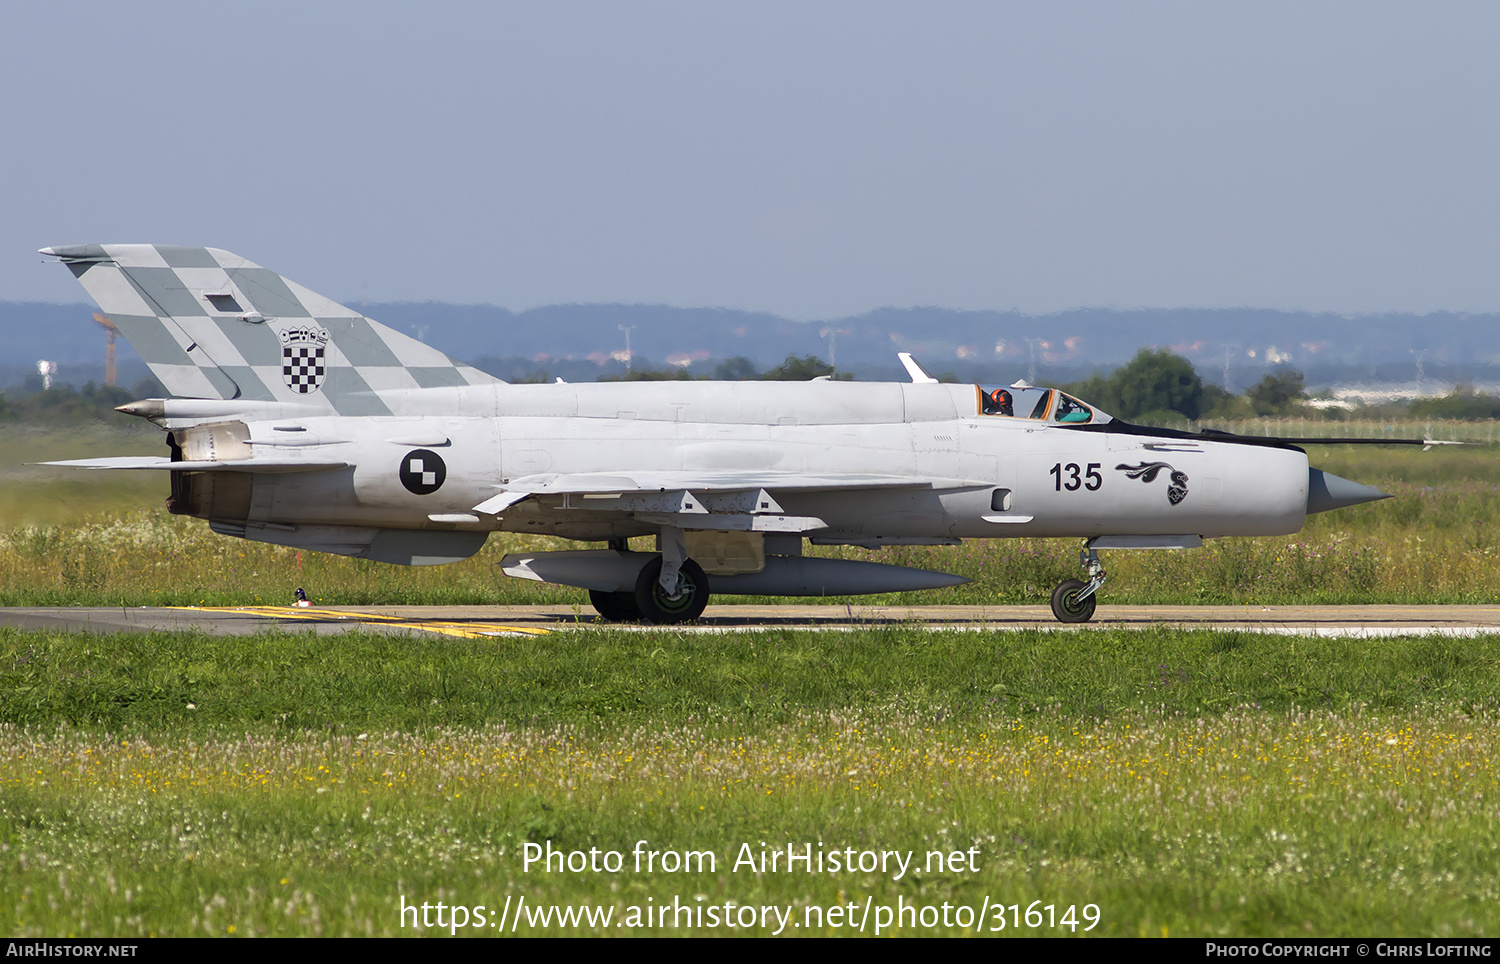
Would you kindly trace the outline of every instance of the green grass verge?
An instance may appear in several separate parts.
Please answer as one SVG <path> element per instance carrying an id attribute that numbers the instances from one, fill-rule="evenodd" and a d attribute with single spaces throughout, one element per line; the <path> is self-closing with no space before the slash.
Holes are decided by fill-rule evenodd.
<path id="1" fill-rule="evenodd" d="M 186 736 L 227 727 L 279 726 L 296 732 L 340 728 L 417 730 L 423 727 L 680 725 L 726 718 L 735 727 L 810 712 L 890 706 L 947 720 L 1051 714 L 1082 724 L 1136 710 L 1211 715 L 1244 704 L 1271 712 L 1356 705 L 1405 712 L 1434 702 L 1500 706 L 1500 645 L 1495 638 L 1310 639 L 1246 633 L 1175 630 L 944 632 L 890 625 L 847 632 L 774 631 L 696 635 L 666 628 L 623 631 L 584 629 L 482 642 L 421 636 L 274 634 L 246 638 L 164 633 L 98 636 L 0 631 L 0 721 L 39 730 L 65 726 L 126 733 L 167 727 Z"/>
<path id="2" fill-rule="evenodd" d="M 10 934 L 409 934 L 439 929 L 402 926 L 401 904 L 485 907 L 487 926 L 505 904 L 588 906 L 615 915 L 610 925 L 521 924 L 517 933 L 762 934 L 777 926 L 618 928 L 618 921 L 677 900 L 690 907 L 769 906 L 791 914 L 785 933 L 850 933 L 825 916 L 832 906 L 883 909 L 920 908 L 885 931 L 920 935 L 994 928 L 1002 905 L 1008 934 L 1081 934 L 1097 907 L 1096 935 L 1495 935 L 1500 864 L 1500 776 L 1491 764 L 1500 741 L 1500 637 L 1331 640 L 1187 631 L 952 633 L 886 626 L 845 633 L 570 632 L 496 641 L 291 634 L 231 639 L 190 636 L 0 633 L 0 915 Z M 736 858 L 787 848 L 912 853 L 912 870 L 805 873 L 736 865 Z M 552 872 L 522 863 L 527 844 L 622 855 L 620 871 Z M 714 870 L 636 872 L 631 854 L 643 839 L 647 850 L 712 852 Z M 1026 926 L 1033 900 L 1042 921 L 1078 920 Z"/>

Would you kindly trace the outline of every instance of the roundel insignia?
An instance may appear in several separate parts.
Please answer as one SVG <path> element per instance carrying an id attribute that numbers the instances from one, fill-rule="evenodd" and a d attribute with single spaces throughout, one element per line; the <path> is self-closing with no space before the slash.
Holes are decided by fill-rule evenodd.
<path id="1" fill-rule="evenodd" d="M 399 477 L 405 488 L 417 495 L 426 495 L 437 491 L 446 479 L 446 465 L 437 453 L 424 449 L 417 449 L 408 453 L 402 458 L 399 469 Z"/>

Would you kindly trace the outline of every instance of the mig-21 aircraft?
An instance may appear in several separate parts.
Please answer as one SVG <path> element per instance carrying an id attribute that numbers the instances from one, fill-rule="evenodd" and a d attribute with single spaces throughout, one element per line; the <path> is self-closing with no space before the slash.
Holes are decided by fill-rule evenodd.
<path id="1" fill-rule="evenodd" d="M 88 459 L 50 464 L 170 472 L 170 512 L 202 518 L 223 535 L 404 565 L 446 564 L 474 555 L 492 531 L 524 532 L 605 544 L 607 548 L 509 554 L 500 563 L 507 575 L 584 588 L 605 619 L 674 623 L 699 617 L 711 594 L 823 596 L 917 590 L 962 584 L 963 577 L 906 567 L 803 555 L 803 545 L 955 545 L 967 538 L 1078 537 L 1085 578 L 1065 580 L 1051 596 L 1052 612 L 1065 623 L 1091 619 L 1105 575 L 1098 550 L 1192 548 L 1211 537 L 1294 534 L 1307 515 L 1387 497 L 1379 490 L 1310 468 L 1305 451 L 1288 441 L 1132 426 L 1060 391 L 1019 384 L 999 388 L 939 383 L 904 355 L 910 383 L 681 381 L 524 385 L 507 384 L 231 253 L 213 248 L 154 245 L 76 245 L 41 249 L 70 269 L 171 395 L 119 406 L 165 429 L 168 456 Z M 655 537 L 655 551 L 631 550 L 632 537 Z"/>

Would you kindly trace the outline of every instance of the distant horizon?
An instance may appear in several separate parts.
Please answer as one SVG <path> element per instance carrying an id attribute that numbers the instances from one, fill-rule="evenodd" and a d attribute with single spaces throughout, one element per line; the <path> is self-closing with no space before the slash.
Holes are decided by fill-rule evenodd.
<path id="1" fill-rule="evenodd" d="M 1081 308 L 1048 315 L 1027 315 L 1005 311 L 886 307 L 847 317 L 810 322 L 735 308 L 685 308 L 660 304 L 554 304 L 519 310 L 493 305 L 394 301 L 350 304 L 384 324 L 470 364 L 487 357 L 503 368 L 492 373 L 511 381 L 544 372 L 572 380 L 592 380 L 603 374 L 624 372 L 627 327 L 633 364 L 703 374 L 724 360 L 745 356 L 764 371 L 791 356 L 815 355 L 842 370 L 870 377 L 897 377 L 897 352 L 910 352 L 930 371 L 968 381 L 1041 377 L 1051 381 L 1069 381 L 1125 363 L 1142 348 L 1165 348 L 1188 358 L 1206 379 L 1235 389 L 1288 365 L 1308 373 L 1312 384 L 1409 380 L 1423 376 L 1461 381 L 1491 381 L 1500 369 L 1500 327 L 1489 313 L 1462 313 L 1346 315 L 1262 308 L 1131 309 Z M 14 369 L 4 377 L 12 383 L 42 357 L 89 371 L 103 360 L 104 338 L 88 302 L 0 302 L 0 328 L 10 335 L 0 346 L 0 365 Z M 83 382 L 94 376 L 70 373 L 67 380 Z M 135 353 L 121 346 L 122 360 Z"/>
<path id="2" fill-rule="evenodd" d="M 1105 305 L 1082 305 L 1043 312 L 1022 311 L 1014 308 L 957 308 L 935 304 L 883 305 L 843 315 L 803 319 L 766 310 L 725 305 L 681 305 L 664 302 L 588 301 L 561 301 L 538 304 L 519 309 L 490 302 L 459 302 L 436 299 L 407 299 L 397 298 L 363 301 L 328 295 L 336 303 L 349 307 L 364 305 L 433 305 L 446 307 L 494 309 L 518 315 L 547 308 L 580 307 L 660 308 L 684 311 L 719 311 L 767 315 L 796 324 L 817 324 L 862 317 L 884 311 L 938 311 L 959 314 L 1000 314 L 1028 318 L 1047 318 L 1077 312 L 1107 312 L 1123 314 L 1138 312 L 1164 313 L 1238 311 L 1333 317 L 1348 320 L 1364 317 L 1403 317 L 1424 318 L 1434 315 L 1465 317 L 1500 316 L 1500 308 L 1483 310 L 1435 309 L 1418 311 L 1384 310 L 1345 312 L 1256 305 L 1192 305 L 1177 307 L 1124 307 Z M 35 304 L 58 308 L 82 306 L 93 312 L 99 308 L 85 298 L 71 301 L 0 298 L 0 304 L 20 305 Z"/>

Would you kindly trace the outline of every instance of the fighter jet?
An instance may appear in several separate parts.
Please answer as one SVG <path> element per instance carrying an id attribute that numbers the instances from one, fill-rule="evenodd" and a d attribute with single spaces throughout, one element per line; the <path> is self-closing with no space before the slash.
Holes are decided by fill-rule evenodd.
<path id="1" fill-rule="evenodd" d="M 403 565 L 438 565 L 471 557 L 494 531 L 536 533 L 608 547 L 506 555 L 500 563 L 506 575 L 583 588 L 602 617 L 671 624 L 699 617 L 712 594 L 826 596 L 928 589 L 966 583 L 960 576 L 898 566 L 804 555 L 803 546 L 958 545 L 963 539 L 1078 537 L 1085 579 L 1064 580 L 1051 595 L 1052 612 L 1065 623 L 1089 620 L 1105 577 L 1099 549 L 1190 549 L 1210 538 L 1298 532 L 1306 515 L 1388 497 L 1379 490 L 1310 468 L 1306 452 L 1293 442 L 1132 426 L 1058 390 L 1021 384 L 999 387 L 939 383 L 904 355 L 910 383 L 666 381 L 529 385 L 507 384 L 226 250 L 156 245 L 77 245 L 41 249 L 68 267 L 171 394 L 119 406 L 165 429 L 167 456 L 84 459 L 50 464 L 169 472 L 171 512 L 201 518 L 222 535 Z"/>

